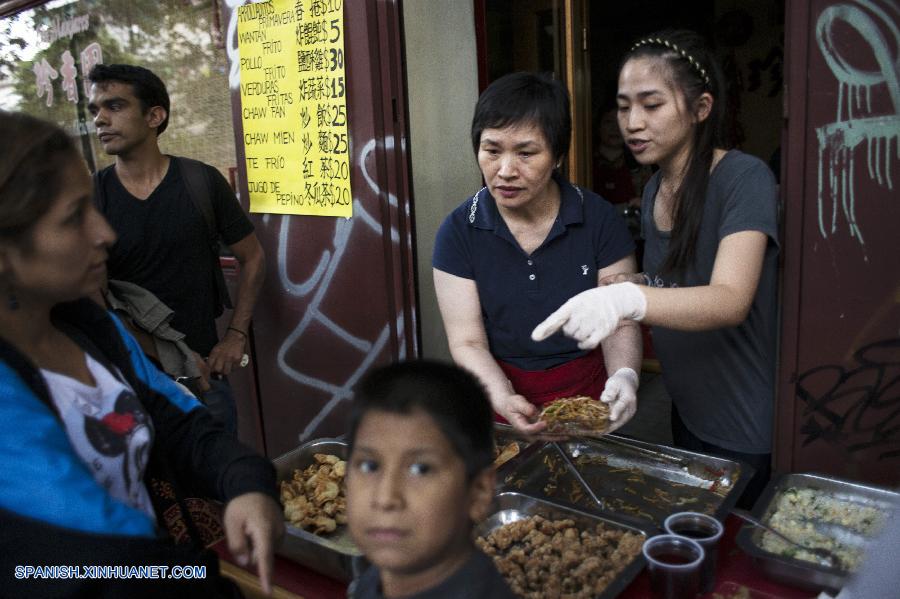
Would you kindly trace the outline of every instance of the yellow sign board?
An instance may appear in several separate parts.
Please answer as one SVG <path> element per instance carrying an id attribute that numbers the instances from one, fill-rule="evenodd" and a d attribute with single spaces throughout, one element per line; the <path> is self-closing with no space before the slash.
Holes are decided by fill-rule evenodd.
<path id="1" fill-rule="evenodd" d="M 260 3 L 243 5 L 238 8 L 238 27 L 241 111 L 251 212 L 352 217 L 352 195 L 350 185 L 350 161 L 345 80 L 343 0 L 270 0 Z"/>

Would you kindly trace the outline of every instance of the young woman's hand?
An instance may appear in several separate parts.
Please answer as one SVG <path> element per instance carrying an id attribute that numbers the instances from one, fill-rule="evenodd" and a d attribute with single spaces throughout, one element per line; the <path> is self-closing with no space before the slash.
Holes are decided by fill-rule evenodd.
<path id="1" fill-rule="evenodd" d="M 639 384 L 639 377 L 633 369 L 625 367 L 618 370 L 607 379 L 604 390 L 600 397 L 601 401 L 610 405 L 610 418 L 611 425 L 606 432 L 612 432 L 618 429 L 628 422 L 636 414 L 637 404 L 637 391 Z"/>
<path id="2" fill-rule="evenodd" d="M 264 594 L 271 594 L 272 587 L 271 581 L 274 564 L 274 550 L 284 534 L 284 519 L 282 511 L 274 499 L 262 493 L 253 492 L 240 495 L 227 503 L 225 510 L 223 521 L 229 551 L 241 566 L 255 564 Z"/>
<path id="3" fill-rule="evenodd" d="M 578 347 L 582 349 L 593 349 L 604 339 L 617 328 L 621 320 L 626 319 L 639 321 L 644 317 L 646 310 L 646 298 L 636 284 L 625 282 L 586 290 L 571 298 L 534 329 L 531 336 L 534 341 L 541 341 L 561 329 L 564 334 L 578 341 Z"/>

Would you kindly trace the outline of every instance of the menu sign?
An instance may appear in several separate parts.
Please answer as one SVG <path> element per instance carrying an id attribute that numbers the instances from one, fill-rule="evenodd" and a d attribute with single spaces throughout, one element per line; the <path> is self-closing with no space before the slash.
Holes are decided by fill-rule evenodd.
<path id="1" fill-rule="evenodd" d="M 352 217 L 352 195 L 350 185 L 350 157 L 347 118 L 344 40 L 343 0 L 271 0 L 261 3 L 243 5 L 238 8 L 238 28 L 241 110 L 251 212 Z"/>

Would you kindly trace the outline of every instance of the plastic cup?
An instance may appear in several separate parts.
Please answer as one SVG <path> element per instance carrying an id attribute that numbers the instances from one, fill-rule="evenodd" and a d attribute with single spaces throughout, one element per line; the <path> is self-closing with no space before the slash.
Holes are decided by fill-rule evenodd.
<path id="1" fill-rule="evenodd" d="M 706 593 L 710 592 L 715 588 L 718 550 L 718 544 L 723 534 L 724 529 L 721 523 L 710 515 L 694 512 L 681 512 L 670 515 L 664 522 L 664 528 L 667 533 L 689 538 L 697 542 L 704 548 L 705 556 L 701 569 L 701 592 Z"/>
<path id="2" fill-rule="evenodd" d="M 700 589 L 701 577 L 701 568 L 704 556 L 704 551 L 701 545 L 694 540 L 678 535 L 664 534 L 650 538 L 644 543 L 642 551 L 647 561 L 651 585 L 654 596 L 660 599 L 694 599 Z"/>

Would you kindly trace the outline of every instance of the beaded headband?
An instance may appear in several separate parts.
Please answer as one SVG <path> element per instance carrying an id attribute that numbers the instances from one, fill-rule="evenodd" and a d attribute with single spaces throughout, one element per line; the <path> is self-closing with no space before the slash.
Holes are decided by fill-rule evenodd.
<path id="1" fill-rule="evenodd" d="M 692 67 L 700 76 L 706 85 L 710 86 L 710 80 L 705 69 L 693 57 L 673 43 L 667 40 L 656 37 L 657 38 L 645 38 L 635 43 L 628 52 L 632 52 L 642 46 L 652 44 L 661 45 L 666 47 L 680 55 L 683 59 L 687 60 Z"/>

